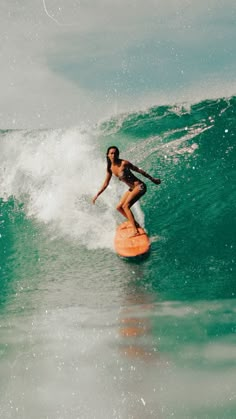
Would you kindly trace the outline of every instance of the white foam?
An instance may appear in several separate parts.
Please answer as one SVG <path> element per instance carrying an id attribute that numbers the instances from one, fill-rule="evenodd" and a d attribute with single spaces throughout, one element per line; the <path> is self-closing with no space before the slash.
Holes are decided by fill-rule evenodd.
<path id="1" fill-rule="evenodd" d="M 95 205 L 92 204 L 92 197 L 96 194 L 105 178 L 106 168 L 106 162 L 93 139 L 93 135 L 81 129 L 36 131 L 32 132 L 20 131 L 9 133 L 1 139 L 0 172 L 0 196 L 6 198 L 12 196 L 24 203 L 27 216 L 35 218 L 36 220 L 49 226 L 54 236 L 59 235 L 77 240 L 89 248 L 113 248 L 113 237 L 116 224 L 116 216 L 115 206 L 123 190 L 121 185 L 112 180 L 107 190 L 100 196 Z M 135 212 L 139 211 L 138 218 L 142 217 L 141 209 L 137 208 Z"/>

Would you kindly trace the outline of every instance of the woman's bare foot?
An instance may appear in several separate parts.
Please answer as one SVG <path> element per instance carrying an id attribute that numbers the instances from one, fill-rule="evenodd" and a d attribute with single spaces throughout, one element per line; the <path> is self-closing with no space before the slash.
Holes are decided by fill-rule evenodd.
<path id="1" fill-rule="evenodd" d="M 129 236 L 130 238 L 133 237 L 140 235 L 140 231 L 139 233 L 138 229 L 134 229 L 133 233 Z"/>
<path id="2" fill-rule="evenodd" d="M 135 226 L 134 231 L 136 235 L 140 233 L 139 232 L 138 229 L 142 227 L 140 225 L 139 223 L 135 221 Z M 121 229 L 125 229 L 130 227 L 130 222 L 126 221 L 124 225 L 124 226 L 121 227 Z"/>

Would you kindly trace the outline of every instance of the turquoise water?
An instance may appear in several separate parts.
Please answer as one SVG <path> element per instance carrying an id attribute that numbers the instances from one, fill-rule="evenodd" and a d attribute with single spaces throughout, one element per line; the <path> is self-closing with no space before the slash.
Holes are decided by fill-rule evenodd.
<path id="1" fill-rule="evenodd" d="M 120 115 L 93 127 L 79 127 L 66 130 L 14 131 L 0 131 L 0 355 L 0 413 L 2 418 L 70 418 L 187 418 L 232 419 L 236 417 L 236 377 L 235 315 L 236 175 L 235 167 L 236 97 L 204 101 L 191 106 L 163 106 Z M 105 150 L 110 145 L 118 145 L 122 156 L 163 181 L 159 187 L 147 181 L 148 192 L 134 209 L 136 216 L 151 237 L 152 245 L 149 257 L 142 260 L 126 261 L 118 258 L 113 249 L 114 228 L 122 220 L 114 208 L 125 188 L 115 179 L 93 207 L 91 199 L 102 184 L 105 174 Z"/>

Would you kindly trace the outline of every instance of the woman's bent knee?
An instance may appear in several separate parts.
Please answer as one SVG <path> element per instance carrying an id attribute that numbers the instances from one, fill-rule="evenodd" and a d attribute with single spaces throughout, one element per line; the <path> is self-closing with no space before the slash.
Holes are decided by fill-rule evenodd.
<path id="1" fill-rule="evenodd" d="M 124 203 L 122 207 L 124 211 L 125 210 L 130 209 L 130 205 L 131 207 L 130 202 L 126 203 Z"/>

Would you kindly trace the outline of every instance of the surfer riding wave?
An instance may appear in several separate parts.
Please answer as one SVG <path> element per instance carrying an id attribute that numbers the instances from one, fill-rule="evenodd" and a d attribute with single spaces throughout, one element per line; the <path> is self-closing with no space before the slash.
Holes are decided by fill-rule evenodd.
<path id="1" fill-rule="evenodd" d="M 107 171 L 105 179 L 103 185 L 95 196 L 92 201 L 94 204 L 98 196 L 107 188 L 113 174 L 121 181 L 128 185 L 129 189 L 123 196 L 118 204 L 116 208 L 123 216 L 129 220 L 133 228 L 133 235 L 138 235 L 139 233 L 138 229 L 139 225 L 135 219 L 133 214 L 130 208 L 146 193 L 146 185 L 131 172 L 134 171 L 139 173 L 156 184 L 159 185 L 162 181 L 158 178 L 154 178 L 143 170 L 135 166 L 130 162 L 126 160 L 119 158 L 119 150 L 116 146 L 112 146 L 108 148 L 106 155 L 107 159 Z"/>

